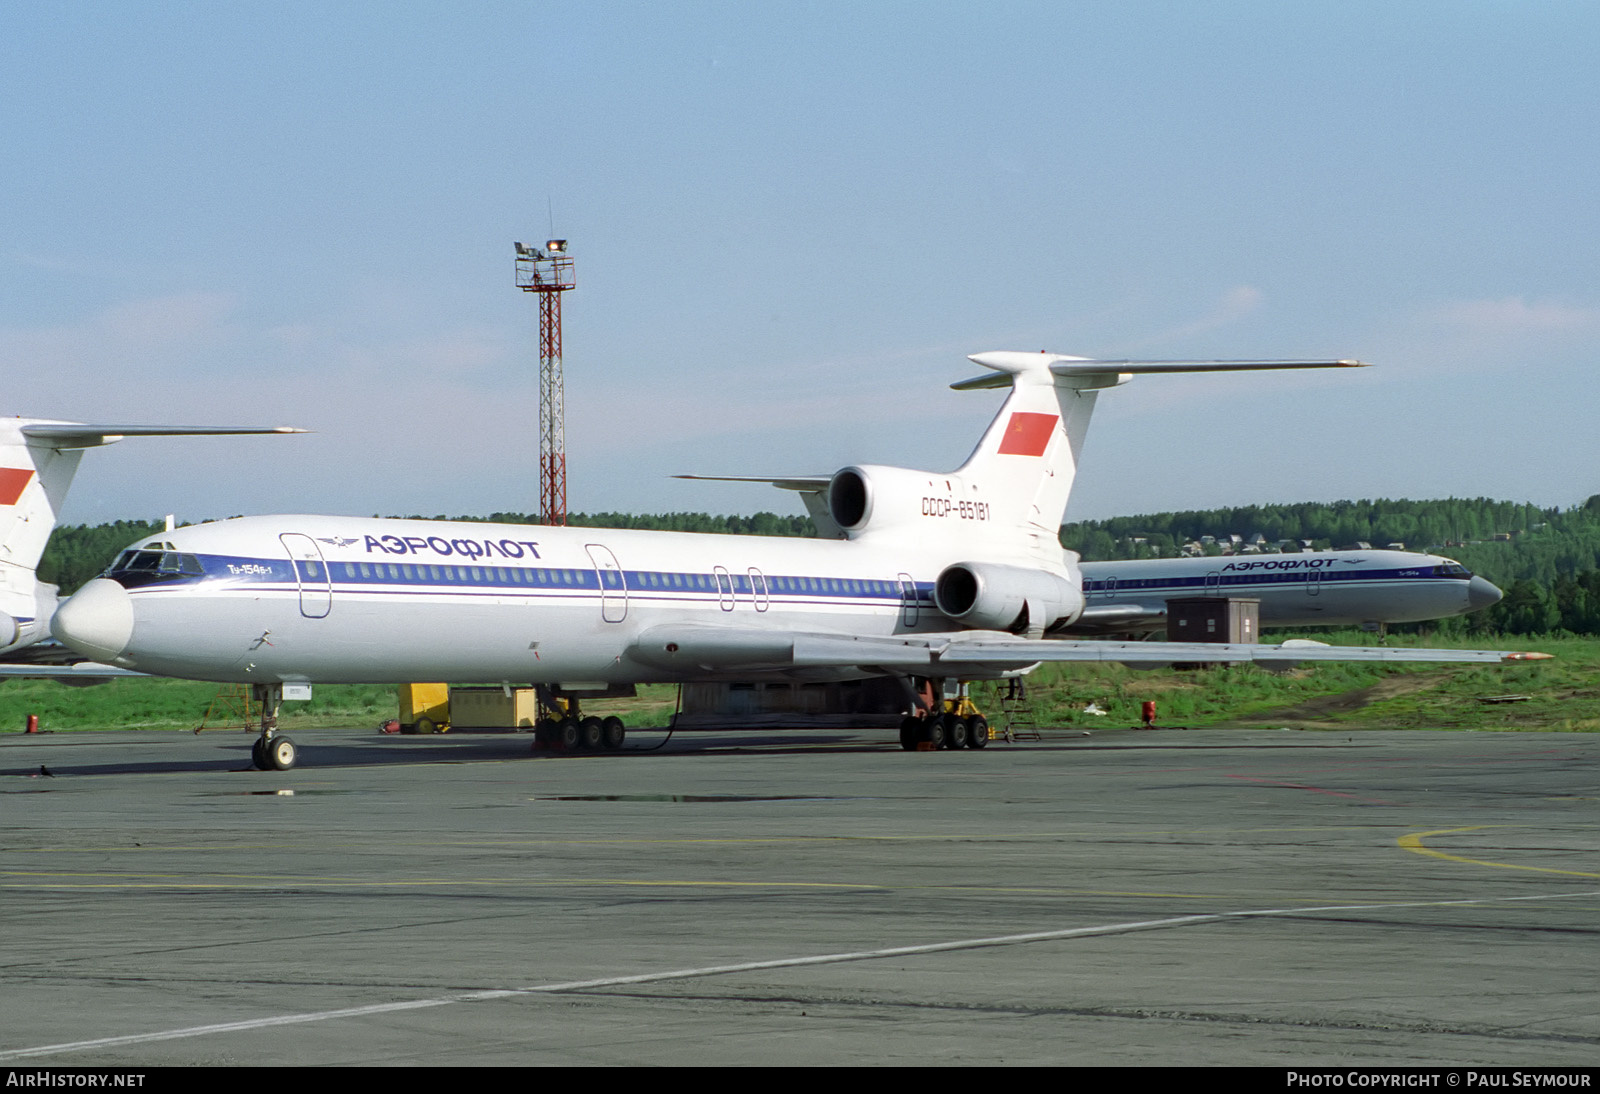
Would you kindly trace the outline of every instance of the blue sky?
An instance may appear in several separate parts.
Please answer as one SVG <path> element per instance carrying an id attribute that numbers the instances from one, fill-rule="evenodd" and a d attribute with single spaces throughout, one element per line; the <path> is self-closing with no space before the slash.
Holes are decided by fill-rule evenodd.
<path id="1" fill-rule="evenodd" d="M 1335 498 L 1481 496 L 1571 506 L 1600 491 L 1595 365 L 1600 349 L 1600 6 L 1588 3 L 718 3 L 26 4 L 0 0 L 0 365 L 6 413 L 85 420 L 299 424 L 314 436 L 129 442 L 87 456 L 64 518 L 75 523 L 176 512 L 184 520 L 251 512 L 458 513 L 537 510 L 536 307 L 512 282 L 512 240 L 569 237 L 580 284 L 566 299 L 565 366 L 572 510 L 800 511 L 792 496 L 760 487 L 678 482 L 670 474 L 812 474 L 863 461 L 947 470 L 964 459 L 1000 399 L 945 386 L 977 371 L 964 354 L 1010 348 L 1120 357 L 1359 357 L 1377 366 L 1360 372 L 1140 379 L 1102 398 L 1068 517 Z"/>

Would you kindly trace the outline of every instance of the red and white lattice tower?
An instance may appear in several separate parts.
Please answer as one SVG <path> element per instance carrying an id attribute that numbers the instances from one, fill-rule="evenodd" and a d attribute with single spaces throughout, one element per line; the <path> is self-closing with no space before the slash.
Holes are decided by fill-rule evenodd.
<path id="1" fill-rule="evenodd" d="M 540 321 L 540 501 L 543 523 L 564 526 L 567 522 L 567 478 L 564 433 L 564 386 L 562 370 L 562 293 L 576 287 L 572 260 L 567 254 L 567 240 L 547 240 L 543 249 L 516 243 L 516 282 L 519 288 L 539 295 Z"/>

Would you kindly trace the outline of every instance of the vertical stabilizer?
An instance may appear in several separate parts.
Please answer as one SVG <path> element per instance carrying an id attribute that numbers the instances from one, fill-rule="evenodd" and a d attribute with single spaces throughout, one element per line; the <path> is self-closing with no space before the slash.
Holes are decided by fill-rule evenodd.
<path id="1" fill-rule="evenodd" d="M 996 370 L 996 374 L 952 385 L 958 390 L 1009 385 L 1012 392 L 957 475 L 991 501 L 997 530 L 1022 530 L 1055 545 L 1099 390 L 1121 383 L 1127 378 L 1114 371 L 1059 377 L 1050 370 L 1053 363 L 1084 360 L 1049 354 L 1000 352 L 974 355 L 972 360 Z"/>
<path id="2" fill-rule="evenodd" d="M 1059 550 L 1059 533 L 1096 400 L 1101 389 L 1118 386 L 1137 374 L 1343 367 L 1360 367 L 1359 361 L 1179 361 L 1097 360 L 1057 354 L 998 351 L 972 355 L 970 359 L 994 372 L 952 385 L 957 391 L 1010 386 L 1011 394 L 969 458 L 956 474 L 972 491 L 988 499 L 993 509 L 992 529 L 1004 533 L 1022 533 L 1029 550 Z"/>
<path id="3" fill-rule="evenodd" d="M 30 583 L 80 461 L 81 448 L 55 448 L 47 442 L 33 440 L 23 432 L 29 426 L 67 424 L 17 418 L 0 420 L 0 565 L 27 571 Z"/>

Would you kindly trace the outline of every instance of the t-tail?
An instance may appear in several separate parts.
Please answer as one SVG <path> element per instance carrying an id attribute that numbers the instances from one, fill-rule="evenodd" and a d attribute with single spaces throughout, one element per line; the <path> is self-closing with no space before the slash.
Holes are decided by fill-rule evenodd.
<path id="1" fill-rule="evenodd" d="M 156 426 L 111 424 L 85 424 L 37 419 L 0 419 L 0 653 L 47 637 L 49 620 L 56 601 L 57 587 L 39 583 L 35 576 L 42 553 L 55 526 L 84 449 L 112 443 L 127 436 L 159 436 L 306 432 L 292 427 Z"/>
<path id="2" fill-rule="evenodd" d="M 1046 353 L 996 351 L 971 355 L 971 360 L 994 371 L 951 385 L 957 390 L 1011 387 L 1010 394 L 968 460 L 954 472 L 940 475 L 879 466 L 850 467 L 834 475 L 827 490 L 828 510 L 846 534 L 902 528 L 929 516 L 953 517 L 947 527 L 959 535 L 977 537 L 1002 553 L 1030 556 L 1045 562 L 1060 561 L 1059 534 L 1098 392 L 1143 374 L 1306 368 L 1361 367 L 1360 361 L 1244 361 L 1100 360 Z"/>

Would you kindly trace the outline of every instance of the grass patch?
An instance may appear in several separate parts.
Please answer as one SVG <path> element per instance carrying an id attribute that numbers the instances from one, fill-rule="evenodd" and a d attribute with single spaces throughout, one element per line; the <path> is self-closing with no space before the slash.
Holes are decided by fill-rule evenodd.
<path id="1" fill-rule="evenodd" d="M 1510 638 L 1478 643 L 1424 643 L 1415 636 L 1392 636 L 1389 646 L 1431 645 L 1542 651 L 1554 654 L 1556 660 L 1498 665 L 1393 665 L 1353 662 L 1326 663 L 1276 675 L 1249 664 L 1193 671 L 1131 669 L 1118 664 L 1044 665 L 1027 679 L 1043 726 L 1088 728 L 1139 725 L 1143 700 L 1157 702 L 1157 724 L 1223 728 L 1280 727 L 1346 729 L 1480 729 L 1590 732 L 1600 728 L 1595 700 L 1600 699 L 1600 640 L 1584 638 L 1526 640 Z M 1336 645 L 1377 645 L 1376 637 L 1358 631 L 1320 637 Z M 1528 695 L 1524 702 L 1488 704 L 1483 699 L 1508 695 Z M 1103 717 L 1082 712 L 1090 702 L 1109 712 Z"/>
<path id="2" fill-rule="evenodd" d="M 208 728 L 245 728 L 241 709 L 236 702 L 231 716 L 217 697 L 228 685 L 167 679 L 129 677 L 92 685 L 67 685 L 48 679 L 7 679 L 0 683 L 0 733 L 24 731 L 28 714 L 37 714 L 41 731 L 62 732 L 125 729 L 196 729 L 216 703 Z M 317 684 L 311 700 L 285 702 L 280 709 L 280 728 L 290 730 L 320 727 L 375 726 L 398 715 L 398 694 L 394 685 L 343 685 Z M 629 728 L 663 726 L 676 707 L 676 687 L 669 685 L 641 685 L 637 698 L 602 700 L 582 704 L 585 714 L 618 715 Z"/>
<path id="3" fill-rule="evenodd" d="M 1139 725 L 1141 702 L 1152 699 L 1158 703 L 1158 724 L 1216 727 L 1533 730 L 1587 732 L 1600 731 L 1600 639 L 1570 638 L 1532 640 L 1506 639 L 1461 645 L 1550 652 L 1556 660 L 1497 666 L 1446 666 L 1330 663 L 1278 675 L 1247 665 L 1195 671 L 1133 670 L 1116 664 L 1044 665 L 1027 679 L 1043 726 L 1101 728 Z M 52 680 L 9 679 L 0 683 L 0 732 L 22 732 L 28 713 L 38 714 L 41 730 L 194 729 L 220 692 L 218 684 L 131 677 L 93 686 L 68 686 Z M 398 714 L 396 689 L 389 685 L 318 685 L 310 702 L 285 702 L 280 721 L 285 730 L 324 726 L 374 726 Z M 643 685 L 635 699 L 600 700 L 584 704 L 585 713 L 620 716 L 630 728 L 663 726 L 675 708 L 676 688 L 670 685 Z M 1377 644 L 1371 634 L 1352 632 L 1320 637 L 1340 645 Z M 1511 694 L 1530 696 L 1524 703 L 1486 704 L 1482 699 Z M 1417 636 L 1393 636 L 1389 645 L 1423 644 Z M 1090 701 L 1109 712 L 1104 718 L 1082 713 Z M 981 688 L 976 701 L 988 711 L 993 705 Z M 230 724 L 226 718 L 212 720 L 213 728 Z"/>

